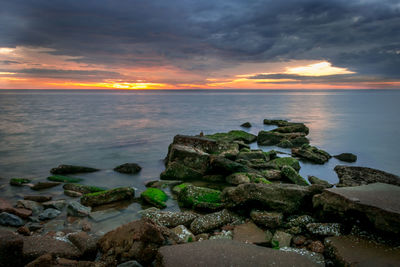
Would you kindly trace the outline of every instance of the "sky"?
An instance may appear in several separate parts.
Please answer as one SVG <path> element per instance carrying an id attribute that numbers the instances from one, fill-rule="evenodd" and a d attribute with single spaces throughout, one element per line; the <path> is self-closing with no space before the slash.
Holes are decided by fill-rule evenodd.
<path id="1" fill-rule="evenodd" d="M 389 89 L 400 88 L 400 0 L 317 0 L 201 0 L 84 0 L 0 0 L 0 89 L 262 89 Z"/>

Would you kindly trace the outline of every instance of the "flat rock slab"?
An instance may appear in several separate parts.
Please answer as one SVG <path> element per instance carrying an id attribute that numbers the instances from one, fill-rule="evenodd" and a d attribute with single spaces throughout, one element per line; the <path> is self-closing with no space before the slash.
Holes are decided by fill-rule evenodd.
<path id="1" fill-rule="evenodd" d="M 338 237 L 330 237 L 325 239 L 325 244 L 328 254 L 338 266 L 369 266 L 373 267 L 378 266 L 400 266 L 400 248 L 394 248 L 363 239 L 352 236 L 342 236 Z"/>
<path id="2" fill-rule="evenodd" d="M 336 214 L 343 217 L 350 213 L 354 213 L 354 211 L 364 214 L 369 221 L 378 229 L 388 232 L 399 234 L 400 232 L 400 187 L 393 185 L 381 183 L 376 183 L 354 187 L 348 187 L 325 189 L 322 194 L 314 196 L 313 200 L 313 204 L 316 208 L 320 207 L 325 212 Z"/>
<path id="3" fill-rule="evenodd" d="M 254 223 L 251 222 L 236 226 L 235 227 L 233 231 L 233 240 L 234 240 L 247 243 L 260 244 L 264 244 L 269 242 L 270 241 L 266 233 L 261 228 L 257 227 Z"/>
<path id="4" fill-rule="evenodd" d="M 363 185 L 373 183 L 386 183 L 400 186 L 400 177 L 396 175 L 379 170 L 365 167 L 350 166 L 338 165 L 334 169 L 338 176 L 340 183 L 339 181 L 338 187 L 353 186 Z"/>
<path id="5" fill-rule="evenodd" d="M 157 266 L 191 266 L 189 267 L 198 266 L 270 266 L 317 266 L 305 256 L 290 252 L 286 252 L 230 240 L 207 240 L 205 241 L 197 242 L 171 246 L 164 246 L 159 249 L 157 257 Z"/>

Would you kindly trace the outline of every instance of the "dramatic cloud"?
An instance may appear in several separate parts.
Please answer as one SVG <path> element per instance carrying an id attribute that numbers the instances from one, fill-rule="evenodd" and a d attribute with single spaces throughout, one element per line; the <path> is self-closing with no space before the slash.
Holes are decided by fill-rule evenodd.
<path id="1" fill-rule="evenodd" d="M 118 0 L 90 0 L 86 1 L 44 0 L 3 1 L 0 11 L 0 68 L 2 72 L 13 72 L 25 77 L 83 79 L 103 81 L 113 79 L 129 82 L 145 81 L 166 84 L 172 87 L 235 87 L 236 75 L 254 73 L 276 75 L 268 79 L 287 81 L 292 79 L 298 82 L 311 81 L 332 82 L 329 77 L 315 79 L 279 70 L 261 69 L 236 73 L 226 71 L 236 66 L 244 67 L 272 63 L 286 63 L 288 68 L 304 67 L 325 62 L 332 68 L 342 69 L 348 72 L 335 73 L 335 82 L 342 81 L 350 86 L 359 81 L 363 85 L 372 87 L 375 82 L 394 81 L 389 87 L 396 87 L 400 77 L 400 7 L 398 0 L 363 0 L 347 1 L 287 0 L 278 1 L 266 0 L 242 1 L 208 0 L 201 1 L 179 0 Z M 31 56 L 40 49 L 45 58 Z M 20 49 L 26 52 L 13 56 L 13 49 Z M 45 61 L 47 57 L 53 59 L 52 64 Z M 246 80 L 250 82 L 256 78 L 249 76 Z"/>

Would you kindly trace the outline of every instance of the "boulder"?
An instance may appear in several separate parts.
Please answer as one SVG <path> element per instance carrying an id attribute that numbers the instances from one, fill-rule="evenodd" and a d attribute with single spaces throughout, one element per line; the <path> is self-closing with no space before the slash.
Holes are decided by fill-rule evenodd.
<path id="1" fill-rule="evenodd" d="M 281 126 L 271 131 L 274 131 L 272 132 L 287 133 L 297 133 L 301 132 L 306 134 L 306 136 L 309 132 L 309 128 L 302 123 L 292 123 L 289 125 L 285 126 Z"/>
<path id="2" fill-rule="evenodd" d="M 281 171 L 272 169 L 270 170 L 265 170 L 261 172 L 264 177 L 269 180 L 274 181 L 281 180 L 283 178 L 282 175 Z"/>
<path id="3" fill-rule="evenodd" d="M 292 143 L 293 145 L 292 141 L 296 139 L 301 137 L 305 137 L 306 134 L 297 132 L 295 133 L 283 133 L 271 131 L 260 131 L 258 134 L 257 141 L 258 145 L 270 146 L 279 144 L 280 143 L 284 141 L 288 141 Z M 305 140 L 309 141 L 305 138 L 303 138 L 296 141 L 297 142 L 301 140 Z"/>
<path id="4" fill-rule="evenodd" d="M 32 215 L 32 211 L 28 209 L 22 208 L 15 208 L 5 199 L 0 198 L 0 212 L 5 212 L 10 213 L 22 218 L 27 218 Z"/>
<path id="5" fill-rule="evenodd" d="M 247 166 L 223 157 L 216 156 L 211 158 L 210 167 L 210 173 L 215 173 L 225 175 L 229 175 L 233 173 L 242 172 L 257 172 L 256 170 L 252 169 Z"/>
<path id="6" fill-rule="evenodd" d="M 338 237 L 332 237 L 326 238 L 324 242 L 325 246 L 325 253 L 333 262 L 336 266 L 398 266 L 400 261 L 400 247 L 390 247 L 386 245 L 376 243 L 370 240 L 367 240 L 353 236 L 340 236 Z"/>
<path id="7" fill-rule="evenodd" d="M 281 248 L 286 247 L 290 247 L 291 242 L 292 238 L 292 235 L 282 231 L 276 231 L 274 235 L 273 236 L 271 243 L 273 247 Z"/>
<path id="8" fill-rule="evenodd" d="M 52 200 L 52 196 L 50 195 L 25 195 L 24 198 L 24 200 L 29 200 L 37 202 L 46 202 Z"/>
<path id="9" fill-rule="evenodd" d="M 300 164 L 298 160 L 294 158 L 290 157 L 280 157 L 282 158 L 277 158 L 270 161 L 268 164 L 270 167 L 278 170 L 282 168 L 284 166 L 289 166 L 293 168 L 294 170 L 298 172 L 300 169 Z"/>
<path id="10" fill-rule="evenodd" d="M 70 201 L 67 207 L 67 213 L 69 216 L 80 217 L 85 217 L 89 215 L 91 210 L 91 208 L 82 205 L 76 201 Z"/>
<path id="11" fill-rule="evenodd" d="M 24 225 L 24 221 L 19 217 L 13 214 L 12 214 L 5 212 L 1 212 L 0 215 L 0 225 L 11 226 L 18 227 Z"/>
<path id="12" fill-rule="evenodd" d="M 249 151 L 242 151 L 237 155 L 237 159 L 241 159 L 249 161 L 251 160 L 258 159 L 265 161 L 269 160 L 266 155 L 262 150 L 253 150 Z"/>
<path id="13" fill-rule="evenodd" d="M 314 235 L 325 236 L 340 236 L 342 232 L 342 225 L 338 223 L 310 223 L 306 225 L 307 230 L 312 234 Z"/>
<path id="14" fill-rule="evenodd" d="M 200 150 L 190 146 L 186 146 L 178 144 L 172 144 L 169 149 L 169 152 L 167 157 L 168 163 L 177 162 L 185 166 L 196 170 L 203 173 L 207 170 L 209 164 L 210 158 L 209 154 Z"/>
<path id="15" fill-rule="evenodd" d="M 181 163 L 177 162 L 172 162 L 170 163 L 169 163 L 165 171 L 163 171 L 160 175 L 160 179 L 165 180 L 200 180 L 204 174 Z"/>
<path id="16" fill-rule="evenodd" d="M 159 208 L 164 208 L 167 206 L 166 203 L 168 197 L 165 192 L 157 188 L 148 188 L 143 192 L 141 194 L 141 198 L 146 202 Z"/>
<path id="17" fill-rule="evenodd" d="M 114 168 L 114 171 L 126 174 L 135 174 L 139 172 L 143 168 L 136 163 L 126 163 L 121 165 L 120 165 Z"/>
<path id="18" fill-rule="evenodd" d="M 158 252 L 156 266 L 170 267 L 181 266 L 266 266 L 282 267 L 285 266 L 302 266 L 307 267 L 316 265 L 306 257 L 292 252 L 286 252 L 273 249 L 231 240 L 221 239 L 223 240 L 207 240 L 200 242 L 189 243 L 173 246 L 165 246 L 160 248 Z"/>
<path id="19" fill-rule="evenodd" d="M 311 199 L 313 192 L 309 187 L 301 186 L 293 184 L 276 184 L 251 183 L 247 184 L 242 184 L 234 188 L 226 188 L 221 195 L 223 202 L 225 202 L 228 207 L 246 207 L 251 208 L 256 206 L 261 207 L 267 210 L 278 211 L 284 213 L 291 213 L 296 212 L 308 203 Z"/>
<path id="20" fill-rule="evenodd" d="M 69 174 L 82 173 L 95 172 L 100 170 L 94 168 L 81 166 L 69 165 L 59 165 L 59 166 L 50 170 L 50 173 L 55 174 Z"/>
<path id="21" fill-rule="evenodd" d="M 197 217 L 190 225 L 190 229 L 194 234 L 198 234 L 210 231 L 223 226 L 229 223 L 230 223 L 236 219 L 236 216 L 228 210 L 224 209 L 224 210 L 213 213 L 212 213 Z"/>
<path id="22" fill-rule="evenodd" d="M 292 155 L 305 159 L 314 163 L 320 164 L 324 164 L 326 162 L 331 158 L 330 154 L 323 150 L 321 150 L 315 147 L 316 146 L 312 146 L 305 144 L 307 145 L 304 145 L 299 148 L 292 148 Z"/>
<path id="23" fill-rule="evenodd" d="M 57 200 L 45 202 L 42 203 L 43 207 L 46 209 L 50 208 L 60 210 L 58 211 L 62 211 L 65 207 L 67 204 L 66 200 L 62 199 L 58 200 Z"/>
<path id="24" fill-rule="evenodd" d="M 329 188 L 333 187 L 333 185 L 326 181 L 314 176 L 308 176 L 308 179 L 311 184 L 319 185 L 323 187 L 324 188 Z"/>
<path id="25" fill-rule="evenodd" d="M 271 228 L 276 228 L 281 226 L 283 222 L 283 215 L 282 213 L 274 212 L 261 211 L 257 210 L 252 210 L 250 214 L 251 219 L 257 224 L 270 229 Z"/>
<path id="26" fill-rule="evenodd" d="M 77 183 L 83 181 L 83 179 L 82 178 L 72 177 L 65 176 L 61 175 L 53 175 L 46 178 L 50 181 L 56 182 L 69 183 Z"/>
<path id="27" fill-rule="evenodd" d="M 41 204 L 34 201 L 28 200 L 18 200 L 16 205 L 18 208 L 22 208 L 27 209 L 32 211 L 32 215 L 35 216 L 36 216 L 42 212 L 44 208 L 43 207 Z"/>
<path id="28" fill-rule="evenodd" d="M 246 173 L 235 173 L 226 177 L 226 182 L 233 185 L 237 185 L 245 183 L 249 183 L 250 181 L 250 179 Z"/>
<path id="29" fill-rule="evenodd" d="M 207 153 L 213 153 L 219 150 L 219 145 L 216 140 L 204 137 L 196 136 L 175 135 L 174 140 L 173 139 L 173 144 L 179 144 L 192 147 L 203 151 Z"/>
<path id="30" fill-rule="evenodd" d="M 11 184 L 9 185 L 16 186 L 22 186 L 31 182 L 31 179 L 21 178 L 12 178 L 9 183 Z"/>
<path id="31" fill-rule="evenodd" d="M 57 186 L 61 184 L 60 182 L 39 182 L 37 183 L 32 186 L 31 187 L 32 190 L 41 190 L 51 188 Z"/>
<path id="32" fill-rule="evenodd" d="M 334 157 L 342 161 L 347 162 L 356 162 L 357 160 L 357 156 L 355 154 L 349 153 L 340 153 L 342 154 L 334 155 Z"/>
<path id="33" fill-rule="evenodd" d="M 233 240 L 235 240 L 241 242 L 256 244 L 266 244 L 270 242 L 270 240 L 268 234 L 263 230 L 258 227 L 253 223 L 249 222 L 247 223 L 235 226 L 233 230 Z"/>
<path id="34" fill-rule="evenodd" d="M 400 187 L 388 184 L 378 183 L 354 187 L 348 187 L 325 189 L 322 194 L 315 195 L 313 199 L 314 208 L 320 211 L 321 215 L 325 218 L 332 218 L 344 220 L 359 220 L 366 224 L 370 224 L 377 229 L 392 234 L 400 234 Z"/>
<path id="35" fill-rule="evenodd" d="M 49 209 L 45 209 L 41 214 L 40 212 L 39 217 L 38 215 L 39 220 L 48 220 L 56 218 L 61 212 L 59 210 L 51 208 L 47 208 Z"/>
<path id="36" fill-rule="evenodd" d="M 95 186 L 81 185 L 83 184 L 67 183 L 69 184 L 64 184 L 63 187 L 64 190 L 68 190 L 78 192 L 84 194 L 86 194 L 98 192 L 105 191 L 106 189 L 99 187 Z"/>
<path id="37" fill-rule="evenodd" d="M 252 127 L 251 123 L 250 122 L 246 122 L 240 125 L 240 126 L 245 128 L 249 128 Z"/>
<path id="38" fill-rule="evenodd" d="M 22 259 L 23 241 L 22 237 L 10 231 L 0 229 L 0 266 L 5 267 L 23 266 Z"/>
<path id="39" fill-rule="evenodd" d="M 215 140 L 221 142 L 226 142 L 230 143 L 234 141 L 242 141 L 247 144 L 253 142 L 257 140 L 257 136 L 254 135 L 240 130 L 233 130 L 227 133 L 218 133 L 206 136 L 207 138 Z"/>
<path id="40" fill-rule="evenodd" d="M 97 206 L 123 200 L 132 199 L 134 196 L 135 191 L 133 188 L 129 187 L 119 187 L 121 188 L 117 188 L 109 190 L 98 192 L 86 194 L 80 200 L 83 205 L 88 206 Z"/>
<path id="41" fill-rule="evenodd" d="M 282 175 L 288 180 L 295 184 L 305 186 L 309 185 L 307 181 L 296 172 L 296 170 L 289 166 L 286 165 L 281 168 Z"/>
<path id="42" fill-rule="evenodd" d="M 334 169 L 338 176 L 339 182 L 338 187 L 355 186 L 368 184 L 373 183 L 385 183 L 400 186 L 400 177 L 396 175 L 379 170 L 365 167 L 361 167 L 349 166 L 337 165 Z"/>
<path id="43" fill-rule="evenodd" d="M 97 240 L 94 238 L 90 236 L 85 232 L 77 232 L 68 235 L 68 240 L 74 245 L 78 248 L 82 255 L 81 258 L 85 259 L 86 260 L 94 260 L 96 256 L 97 252 Z"/>
<path id="44" fill-rule="evenodd" d="M 181 244 L 182 243 L 194 242 L 196 239 L 194 235 L 183 225 L 179 225 L 172 229 L 171 230 L 172 232 L 177 235 L 178 239 L 177 242 Z"/>
<path id="45" fill-rule="evenodd" d="M 196 209 L 213 210 L 220 209 L 224 206 L 221 202 L 221 191 L 203 187 L 199 187 L 188 185 L 179 192 L 178 198 L 179 202 L 185 207 Z"/>
<path id="46" fill-rule="evenodd" d="M 162 226 L 164 226 L 170 228 L 177 227 L 175 226 L 181 225 L 190 226 L 191 222 L 198 217 L 198 215 L 192 212 L 182 212 L 162 211 L 158 210 L 160 209 L 154 208 L 150 208 L 140 212 L 142 216 L 142 218 L 147 218 Z"/>

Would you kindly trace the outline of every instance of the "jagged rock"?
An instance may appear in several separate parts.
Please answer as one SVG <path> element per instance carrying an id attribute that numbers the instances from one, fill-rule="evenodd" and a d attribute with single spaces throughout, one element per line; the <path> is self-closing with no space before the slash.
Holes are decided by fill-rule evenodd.
<path id="1" fill-rule="evenodd" d="M 315 235 L 326 236 L 340 236 L 342 231 L 342 225 L 338 223 L 310 223 L 306 225 L 307 230 L 311 233 Z"/>
<path id="2" fill-rule="evenodd" d="M 0 225 L 11 226 L 13 226 L 18 227 L 23 225 L 24 223 L 22 219 L 17 216 L 16 215 L 5 212 L 1 212 L 0 215 Z"/>
<path id="3" fill-rule="evenodd" d="M 172 229 L 171 230 L 172 232 L 178 236 L 178 238 L 177 242 L 179 243 L 183 243 L 194 242 L 196 239 L 194 235 L 183 225 L 179 225 Z"/>
<path id="4" fill-rule="evenodd" d="M 47 208 L 49 209 L 45 209 L 42 213 L 39 214 L 39 220 L 48 220 L 56 218 L 61 212 L 59 210 L 51 208 Z"/>
<path id="5" fill-rule="evenodd" d="M 0 229 L 0 266 L 5 267 L 23 266 L 22 258 L 23 241 L 22 237 L 10 231 Z"/>
<path id="6" fill-rule="evenodd" d="M 62 200 L 58 200 L 50 201 L 42 203 L 43 207 L 46 209 L 51 208 L 56 209 L 60 211 L 62 211 L 67 204 L 65 200 L 61 199 Z"/>
<path id="7" fill-rule="evenodd" d="M 314 196 L 313 201 L 314 208 L 320 211 L 321 215 L 327 218 L 332 218 L 344 220 L 359 220 L 366 224 L 370 224 L 381 231 L 396 234 L 400 234 L 400 187 L 388 184 L 378 183 L 354 187 L 348 187 L 325 189 L 323 193 Z"/>
<path id="8" fill-rule="evenodd" d="M 207 138 L 222 142 L 227 142 L 229 143 L 235 141 L 242 141 L 247 144 L 253 142 L 257 140 L 257 136 L 254 135 L 240 130 L 233 130 L 227 133 L 218 133 L 206 136 Z"/>
<path id="9" fill-rule="evenodd" d="M 253 223 L 252 222 L 248 222 L 248 223 L 243 224 L 235 226 L 235 227 L 233 231 L 233 240 L 234 240 L 247 243 L 260 244 L 266 244 L 271 241 L 270 240 L 268 234 L 263 230 L 258 227 Z"/>
<path id="10" fill-rule="evenodd" d="M 270 161 L 268 164 L 271 168 L 278 169 L 278 170 L 282 168 L 284 166 L 289 166 L 293 168 L 294 170 L 298 172 L 300 169 L 300 164 L 298 160 L 294 158 L 290 157 L 280 157 L 282 158 L 277 158 Z"/>
<path id="11" fill-rule="evenodd" d="M 197 234 L 210 231 L 232 222 L 236 219 L 236 216 L 227 210 L 225 208 L 224 210 L 197 217 L 191 224 L 190 227 L 191 231 L 195 234 Z"/>
<path id="12" fill-rule="evenodd" d="M 337 165 L 334 169 L 338 176 L 340 183 L 339 181 L 338 187 L 355 186 L 368 184 L 373 183 L 384 183 L 396 185 L 400 186 L 400 177 L 396 175 L 379 170 L 365 167 L 361 167 L 349 166 Z"/>
<path id="13" fill-rule="evenodd" d="M 282 231 L 276 231 L 272 239 L 271 243 L 274 248 L 275 246 L 281 248 L 286 247 L 290 247 L 292 236 L 292 235 Z"/>
<path id="14" fill-rule="evenodd" d="M 81 166 L 69 165 L 59 165 L 58 167 L 54 168 L 53 168 L 49 171 L 53 174 L 71 174 L 80 173 L 95 172 L 100 170 L 94 168 Z"/>
<path id="15" fill-rule="evenodd" d="M 82 178 L 72 177 L 65 176 L 61 175 L 53 175 L 46 178 L 50 181 L 56 182 L 69 183 L 77 183 L 83 181 L 83 179 Z"/>
<path id="16" fill-rule="evenodd" d="M 179 192 L 178 199 L 183 206 L 192 208 L 197 209 L 214 210 L 222 208 L 223 204 L 221 202 L 221 191 L 216 190 L 208 188 L 192 186 L 193 185 L 188 185 Z"/>
<path id="17" fill-rule="evenodd" d="M 314 176 L 308 176 L 308 179 L 311 184 L 319 185 L 325 188 L 330 188 L 334 186 L 326 181 Z"/>
<path id="18" fill-rule="evenodd" d="M 245 128 L 249 128 L 252 127 L 251 123 L 250 122 L 246 122 L 240 125 L 240 126 Z"/>
<path id="19" fill-rule="evenodd" d="M 165 192 L 157 188 L 148 188 L 143 192 L 141 194 L 141 198 L 148 203 L 155 206 L 159 208 L 164 208 L 167 206 L 166 203 L 168 197 Z"/>
<path id="20" fill-rule="evenodd" d="M 331 158 L 330 154 L 323 150 L 318 149 L 314 146 L 306 145 L 304 145 L 299 148 L 292 148 L 292 155 L 308 160 L 314 163 L 320 164 L 324 164 L 326 162 Z"/>
<path id="21" fill-rule="evenodd" d="M 64 190 L 68 190 L 78 192 L 84 194 L 86 194 L 98 192 L 105 191 L 105 189 L 100 187 L 83 185 L 79 184 L 69 183 L 68 184 L 64 184 L 63 187 Z"/>
<path id="22" fill-rule="evenodd" d="M 356 162 L 357 160 L 357 156 L 355 154 L 349 153 L 342 153 L 338 155 L 333 156 L 336 158 L 342 161 L 349 162 Z"/>
<path id="23" fill-rule="evenodd" d="M 68 240 L 77 247 L 82 254 L 82 258 L 88 260 L 94 260 L 96 256 L 97 252 L 97 240 L 94 238 L 90 236 L 85 232 L 78 232 L 68 235 Z"/>
<path id="24" fill-rule="evenodd" d="M 75 201 L 70 201 L 67 207 L 67 213 L 69 216 L 80 217 L 85 217 L 89 215 L 92 208 L 84 206 L 79 203 Z"/>
<path id="25" fill-rule="evenodd" d="M 61 184 L 60 182 L 39 182 L 35 184 L 31 187 L 31 189 L 36 190 L 41 190 L 51 188 L 57 186 Z"/>
<path id="26" fill-rule="evenodd" d="M 114 168 L 114 172 L 115 171 L 126 174 L 135 174 L 139 172 L 143 168 L 136 163 L 127 163 L 120 165 Z"/>
<path id="27" fill-rule="evenodd" d="M 140 212 L 143 218 L 148 218 L 160 225 L 170 228 L 177 227 L 175 226 L 181 225 L 190 226 L 191 222 L 198 217 L 198 215 L 194 213 L 190 212 L 181 212 L 161 211 L 156 208 L 150 208 Z"/>
<path id="28" fill-rule="evenodd" d="M 46 202 L 52 200 L 52 196 L 50 195 L 26 195 L 25 197 L 24 195 L 24 200 L 29 200 L 37 202 Z"/>
<path id="29" fill-rule="evenodd" d="M 81 199 L 81 203 L 86 206 L 97 206 L 106 204 L 114 202 L 128 199 L 132 199 L 134 196 L 134 189 L 130 187 L 119 187 L 121 188 L 117 188 L 109 190 L 93 193 L 85 194 Z"/>
<path id="30" fill-rule="evenodd" d="M 299 185 L 305 186 L 309 185 L 306 180 L 302 177 L 291 167 L 286 165 L 287 166 L 283 166 L 281 170 L 283 176 L 289 180 L 293 183 Z"/>
<path id="31" fill-rule="evenodd" d="M 267 228 L 276 228 L 280 226 L 283 222 L 283 213 L 271 212 L 255 210 L 251 210 L 250 216 L 254 222 L 258 224 Z"/>
<path id="32" fill-rule="evenodd" d="M 245 174 L 247 173 L 235 173 L 226 177 L 226 182 L 233 185 L 237 185 L 245 183 L 249 183 L 250 182 L 250 178 Z"/>

